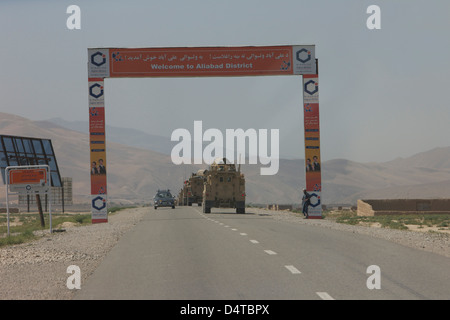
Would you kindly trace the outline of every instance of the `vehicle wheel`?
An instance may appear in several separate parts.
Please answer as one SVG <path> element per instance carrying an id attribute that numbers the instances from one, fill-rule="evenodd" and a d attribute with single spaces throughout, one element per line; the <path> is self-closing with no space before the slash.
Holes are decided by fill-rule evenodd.
<path id="1" fill-rule="evenodd" d="M 175 206 L 172 206 L 172 209 L 175 209 Z"/>

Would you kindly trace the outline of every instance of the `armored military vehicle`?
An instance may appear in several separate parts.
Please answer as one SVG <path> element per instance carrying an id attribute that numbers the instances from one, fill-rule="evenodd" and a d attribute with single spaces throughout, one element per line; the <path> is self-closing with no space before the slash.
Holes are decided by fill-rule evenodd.
<path id="1" fill-rule="evenodd" d="M 187 205 L 187 201 L 188 187 L 188 180 L 185 180 L 183 183 L 183 187 L 180 191 L 179 195 L 178 196 L 178 200 L 179 206 L 183 206 Z"/>
<path id="2" fill-rule="evenodd" d="M 230 163 L 226 158 L 217 158 L 211 165 L 208 171 L 204 173 L 205 180 L 203 194 L 202 204 L 204 213 L 210 213 L 212 207 L 221 208 L 236 208 L 236 213 L 245 213 L 245 181 L 244 176 L 240 171 L 240 166 L 237 171 L 235 164 Z"/>
<path id="3" fill-rule="evenodd" d="M 177 201 L 178 206 L 182 206 L 183 205 L 184 193 L 184 188 L 182 188 L 178 194 Z"/>
<path id="4" fill-rule="evenodd" d="M 203 191 L 204 187 L 205 173 L 208 170 L 201 169 L 203 170 L 198 170 L 198 172 L 197 173 L 193 173 L 187 182 L 187 194 L 186 201 L 188 206 L 192 206 L 193 203 L 197 203 L 198 206 L 202 205 Z"/>

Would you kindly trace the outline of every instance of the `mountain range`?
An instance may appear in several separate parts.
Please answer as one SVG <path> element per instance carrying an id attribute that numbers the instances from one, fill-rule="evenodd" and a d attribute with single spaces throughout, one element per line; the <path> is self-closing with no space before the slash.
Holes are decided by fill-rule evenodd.
<path id="1" fill-rule="evenodd" d="M 354 205 L 358 199 L 448 198 L 450 194 L 450 147 L 441 147 L 419 153 L 407 158 L 400 158 L 387 162 L 360 163 L 344 159 L 335 159 L 322 162 L 322 203 L 327 205 L 340 204 Z M 199 169 L 206 169 L 208 165 L 174 165 L 169 154 L 174 144 L 169 137 L 154 136 L 138 130 L 106 126 L 107 143 L 108 191 L 108 200 L 115 203 L 148 203 L 159 188 L 170 188 L 176 195 L 181 188 L 183 180 Z M 90 174 L 88 121 L 67 121 L 56 117 L 45 121 L 34 121 L 8 113 L 0 113 L 0 134 L 51 139 L 55 152 L 61 176 L 72 178 L 74 203 L 86 203 L 90 196 Z M 245 164 L 240 167 L 246 178 L 247 203 L 260 204 L 278 203 L 299 205 L 301 197 L 301 190 L 305 184 L 304 159 L 289 160 L 281 158 L 277 175 L 267 176 L 260 175 L 260 165 Z M 0 192 L 0 201 L 4 201 L 5 192 Z"/>

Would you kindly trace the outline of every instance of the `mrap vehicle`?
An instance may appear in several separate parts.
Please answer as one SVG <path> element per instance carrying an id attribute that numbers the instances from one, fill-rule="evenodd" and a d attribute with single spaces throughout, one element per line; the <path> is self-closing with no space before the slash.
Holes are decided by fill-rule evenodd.
<path id="1" fill-rule="evenodd" d="M 183 187 L 180 191 L 178 195 L 177 204 L 180 206 L 184 206 L 184 200 L 185 196 L 184 195 L 185 188 L 183 185 Z"/>
<path id="2" fill-rule="evenodd" d="M 210 166 L 209 170 L 204 173 L 205 178 L 202 202 L 203 209 L 203 213 L 210 213 L 212 208 L 235 208 L 237 213 L 245 213 L 245 180 L 244 176 L 240 171 L 240 166 L 237 171 L 235 164 L 231 163 L 225 158 L 217 158 Z"/>
<path id="3" fill-rule="evenodd" d="M 188 180 L 185 180 L 183 183 L 183 187 L 180 191 L 178 197 L 178 204 L 179 206 L 183 206 L 187 205 L 187 201 L 188 187 Z"/>
<path id="4" fill-rule="evenodd" d="M 205 173 L 208 171 L 203 169 L 196 172 L 198 173 L 192 173 L 191 177 L 187 180 L 186 187 L 186 200 L 188 206 L 192 206 L 193 203 L 197 203 L 198 206 L 202 205 L 203 192 L 204 188 Z"/>

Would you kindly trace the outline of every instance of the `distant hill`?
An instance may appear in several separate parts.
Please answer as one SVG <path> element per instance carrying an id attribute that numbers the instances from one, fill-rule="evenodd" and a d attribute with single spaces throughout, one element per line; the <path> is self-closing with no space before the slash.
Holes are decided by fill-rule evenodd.
<path id="1" fill-rule="evenodd" d="M 156 152 L 107 141 L 108 191 L 108 199 L 115 201 L 129 202 L 138 201 L 150 201 L 158 188 L 169 188 L 175 191 L 181 186 L 184 176 L 198 170 L 193 166 L 177 166 L 173 164 L 169 156 Z M 86 201 L 90 194 L 90 159 L 88 134 L 68 129 L 48 121 L 33 121 L 20 117 L 0 112 L 0 134 L 13 135 L 51 139 L 55 152 L 61 175 L 65 177 L 72 177 L 73 185 L 74 201 Z M 4 199 L 4 193 L 0 192 L 0 199 Z"/>
<path id="2" fill-rule="evenodd" d="M 170 138 L 149 134 L 135 129 L 127 128 L 122 128 L 106 125 L 106 132 L 107 140 L 139 148 L 150 150 L 164 154 L 170 155 L 172 147 L 168 142 L 170 142 Z M 83 133 L 89 133 L 89 125 L 88 121 L 69 121 L 59 118 L 53 118 L 43 122 L 50 122 L 69 129 Z"/>
<path id="3" fill-rule="evenodd" d="M 450 146 L 431 150 L 406 158 L 383 163 L 360 163 L 342 159 L 333 159 L 322 163 L 323 204 L 356 204 L 356 199 L 401 198 L 441 198 L 450 196 Z M 158 188 L 169 188 L 178 193 L 184 178 L 202 168 L 207 168 L 207 165 L 173 165 L 169 154 L 172 146 L 167 138 L 149 135 L 138 130 L 108 127 L 107 135 L 108 199 L 115 202 L 149 202 Z M 62 176 L 72 177 L 75 201 L 83 203 L 88 201 L 90 192 L 89 159 L 89 146 L 87 128 L 87 123 L 75 123 L 57 119 L 49 121 L 32 121 L 25 118 L 5 113 L 0 113 L 0 134 L 28 136 L 51 139 L 53 144 Z M 269 203 L 300 204 L 300 190 L 305 184 L 304 159 L 290 160 L 280 159 L 280 168 L 278 174 L 271 176 L 263 176 L 259 175 L 260 165 L 242 165 L 241 169 L 246 178 L 247 203 L 265 204 Z M 4 202 L 5 192 L 0 191 L 0 201 Z"/>

